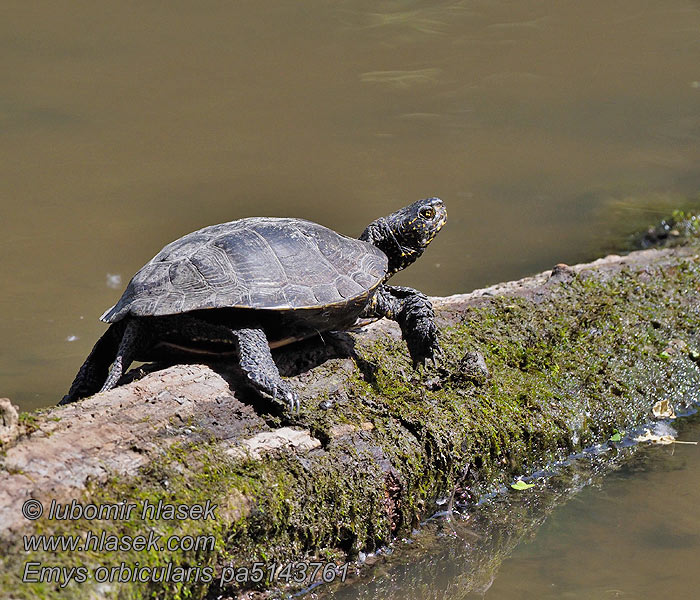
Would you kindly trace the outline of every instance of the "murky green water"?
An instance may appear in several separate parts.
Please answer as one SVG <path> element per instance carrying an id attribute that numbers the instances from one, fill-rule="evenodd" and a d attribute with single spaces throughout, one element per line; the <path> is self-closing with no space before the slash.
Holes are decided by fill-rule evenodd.
<path id="1" fill-rule="evenodd" d="M 54 404 L 64 392 L 103 327 L 96 318 L 117 299 L 130 276 L 166 243 L 198 227 L 251 215 L 296 215 L 317 221 L 354 236 L 371 220 L 423 196 L 440 195 L 448 204 L 451 220 L 422 260 L 396 279 L 436 295 L 461 292 L 550 267 L 593 258 L 624 229 L 653 220 L 684 197 L 697 197 L 700 186 L 700 6 L 697 1 L 593 0 L 352 1 L 188 2 L 5 1 L 0 31 L 3 76 L 0 80 L 0 340 L 0 392 L 27 409 Z"/>
<path id="2" fill-rule="evenodd" d="M 485 596 L 487 600 L 538 598 L 543 599 L 574 599 L 578 600 L 611 599 L 693 598 L 700 588 L 700 571 L 694 567 L 700 548 L 700 520 L 698 514 L 700 459 L 698 446 L 675 445 L 647 450 L 644 457 L 604 480 L 599 487 L 585 489 L 568 504 L 558 509 L 537 533 L 532 543 L 523 544 L 502 566 Z M 700 441 L 700 420 L 696 419 L 695 425 L 680 436 L 681 440 Z"/>
<path id="3" fill-rule="evenodd" d="M 568 262 L 591 258 L 641 196 L 653 205 L 667 194 L 696 195 L 700 184 L 700 13 L 695 2 L 588 1 L 338 2 L 239 2 L 97 3 L 72 1 L 6 2 L 0 22 L 0 46 L 4 67 L 0 85 L 0 240 L 2 245 L 0 311 L 0 391 L 26 408 L 52 404 L 64 393 L 82 360 L 103 328 L 96 318 L 113 303 L 132 274 L 168 241 L 199 227 L 251 215 L 298 215 L 357 236 L 369 221 L 417 198 L 440 194 L 450 207 L 450 222 L 426 255 L 399 279 L 435 295 L 459 292 Z M 109 288 L 110 275 L 120 275 L 122 283 Z"/>

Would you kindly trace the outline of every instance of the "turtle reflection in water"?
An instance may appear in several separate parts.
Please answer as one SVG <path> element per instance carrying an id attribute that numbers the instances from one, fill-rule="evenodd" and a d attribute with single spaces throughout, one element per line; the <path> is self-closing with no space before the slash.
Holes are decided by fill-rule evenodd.
<path id="1" fill-rule="evenodd" d="M 233 351 L 246 378 L 259 392 L 285 400 L 291 410 L 299 408 L 298 396 L 289 384 L 282 379 L 269 349 L 326 331 L 351 327 L 358 317 L 386 317 L 398 322 L 415 366 L 435 357 L 439 349 L 432 305 L 426 296 L 413 288 L 385 285 L 393 274 L 415 262 L 445 223 L 447 212 L 440 198 L 428 198 L 414 203 L 370 224 L 358 239 L 349 238 L 313 222 L 292 218 L 248 218 L 204 228 L 168 244 L 133 277 L 117 304 L 102 315 L 101 320 L 111 324 L 82 365 L 62 405 L 114 387 L 133 360 L 148 361 L 165 347 Z"/>

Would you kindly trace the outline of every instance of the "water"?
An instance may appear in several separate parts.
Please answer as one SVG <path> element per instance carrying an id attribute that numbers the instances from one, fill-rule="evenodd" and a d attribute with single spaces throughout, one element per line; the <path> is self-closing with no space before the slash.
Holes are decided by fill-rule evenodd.
<path id="1" fill-rule="evenodd" d="M 115 301 L 131 275 L 166 243 L 201 226 L 252 215 L 301 216 L 357 236 L 368 222 L 422 196 L 441 195 L 450 209 L 450 221 L 426 255 L 398 279 L 433 294 L 455 293 L 596 255 L 602 240 L 637 207 L 656 207 L 665 196 L 696 195 L 700 181 L 698 3 L 621 1 L 321 2 L 303 2 L 169 3 L 6 2 L 0 24 L 0 48 L 5 66 L 0 84 L 0 241 L 2 245 L 0 311 L 0 391 L 26 409 L 53 404 L 66 390 L 86 353 L 104 328 L 96 318 Z M 122 285 L 108 286 L 112 275 L 121 275 Z M 641 223 L 658 218 L 643 212 Z"/>
<path id="2" fill-rule="evenodd" d="M 149 3 L 6 0 L 0 21 L 0 49 L 4 66 L 0 86 L 0 282 L 0 396 L 9 396 L 25 410 L 54 404 L 65 392 L 83 359 L 105 327 L 96 318 L 116 301 L 130 276 L 166 243 L 201 226 L 252 215 L 300 216 L 356 236 L 373 219 L 421 197 L 441 195 L 449 207 L 450 221 L 423 258 L 395 279 L 435 295 L 462 292 L 566 263 L 594 258 L 628 228 L 653 221 L 684 198 L 697 198 L 700 185 L 700 7 L 697 1 L 593 0 L 352 1 L 186 2 Z"/>
<path id="3" fill-rule="evenodd" d="M 523 544 L 504 564 L 485 596 L 487 600 L 538 598 L 543 599 L 613 599 L 692 598 L 700 585 L 700 572 L 693 567 L 700 551 L 700 522 L 697 517 L 698 485 L 700 478 L 699 446 L 675 446 L 671 448 L 655 448 L 644 464 L 633 464 L 605 480 L 599 488 L 586 489 L 571 502 L 555 512 L 530 544 Z M 700 441 L 700 421 L 680 439 Z"/>

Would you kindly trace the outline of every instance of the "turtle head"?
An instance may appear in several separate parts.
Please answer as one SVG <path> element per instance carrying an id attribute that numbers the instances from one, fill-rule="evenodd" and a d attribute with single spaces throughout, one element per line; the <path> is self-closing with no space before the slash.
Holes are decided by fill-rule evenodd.
<path id="1" fill-rule="evenodd" d="M 441 199 L 433 197 L 415 202 L 387 216 L 374 221 L 368 226 L 360 237 L 361 240 L 371 243 L 383 251 L 389 259 L 389 276 L 407 267 L 420 257 L 424 250 L 443 226 L 447 218 L 447 211 Z"/>

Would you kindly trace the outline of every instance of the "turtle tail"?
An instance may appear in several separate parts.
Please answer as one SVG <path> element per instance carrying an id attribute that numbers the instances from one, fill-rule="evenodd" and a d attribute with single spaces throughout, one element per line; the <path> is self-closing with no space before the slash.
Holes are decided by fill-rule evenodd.
<path id="1" fill-rule="evenodd" d="M 122 320 L 112 324 L 97 342 L 81 367 L 72 384 L 69 391 L 58 404 L 64 405 L 92 395 L 100 390 L 108 377 L 109 369 L 117 354 L 128 320 Z"/>

